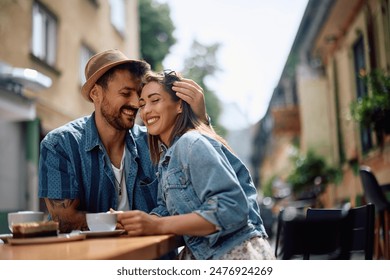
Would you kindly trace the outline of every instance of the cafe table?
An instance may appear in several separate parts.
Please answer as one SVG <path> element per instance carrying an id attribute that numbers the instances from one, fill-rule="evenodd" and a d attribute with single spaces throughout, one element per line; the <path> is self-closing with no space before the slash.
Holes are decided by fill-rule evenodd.
<path id="1" fill-rule="evenodd" d="M 124 260 L 122 259 L 134 260 L 157 259 L 183 245 L 182 238 L 174 235 L 160 235 L 152 236 L 130 237 L 126 235 L 103 237 L 88 237 L 78 240 L 62 242 L 18 244 L 17 245 L 8 243 L 0 244 L 0 260 Z"/>

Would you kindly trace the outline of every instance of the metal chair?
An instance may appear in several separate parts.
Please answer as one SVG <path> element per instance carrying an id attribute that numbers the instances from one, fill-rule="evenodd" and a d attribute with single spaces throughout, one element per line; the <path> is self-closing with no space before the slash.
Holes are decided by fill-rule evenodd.
<path id="1" fill-rule="evenodd" d="M 351 259 L 353 254 L 361 252 L 364 254 L 364 259 L 369 260 L 373 260 L 374 236 L 375 206 L 372 204 L 368 204 L 363 206 L 347 209 L 308 209 L 306 219 L 309 220 L 322 220 L 343 219 L 345 223 L 341 226 L 344 233 L 340 240 L 341 241 L 340 248 L 341 250 L 338 258 L 345 259 Z"/>
<path id="2" fill-rule="evenodd" d="M 360 176 L 363 187 L 364 192 L 364 196 L 366 201 L 375 205 L 376 213 L 374 245 L 374 252 L 375 258 L 379 259 L 383 255 L 384 259 L 390 259 L 390 239 L 389 235 L 390 215 L 390 202 L 386 199 L 385 192 L 390 189 L 390 185 L 380 185 L 377 180 L 374 174 L 368 166 L 360 166 Z"/>
<path id="3" fill-rule="evenodd" d="M 348 210 L 338 209 L 308 209 L 306 217 L 301 217 L 290 219 L 286 219 L 283 212 L 278 223 L 278 233 L 275 254 L 277 258 L 282 259 L 351 259 L 355 256 L 357 252 L 364 252 L 364 259 L 372 259 L 373 253 L 373 244 L 374 224 L 375 208 L 373 204 L 369 204 L 360 207 L 352 208 Z M 281 246 L 281 253 L 276 249 Z"/>

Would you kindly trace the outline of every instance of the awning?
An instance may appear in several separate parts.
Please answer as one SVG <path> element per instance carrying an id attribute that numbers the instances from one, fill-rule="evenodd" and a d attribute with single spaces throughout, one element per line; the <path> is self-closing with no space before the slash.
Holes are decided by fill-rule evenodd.
<path id="1" fill-rule="evenodd" d="M 36 92 L 43 90 L 50 87 L 52 83 L 51 79 L 35 70 L 27 68 L 14 68 L 7 64 L 0 62 L 0 121 L 26 121 L 35 119 L 36 113 L 35 105 L 34 101 L 26 97 L 23 93 L 24 89 L 27 89 Z"/>

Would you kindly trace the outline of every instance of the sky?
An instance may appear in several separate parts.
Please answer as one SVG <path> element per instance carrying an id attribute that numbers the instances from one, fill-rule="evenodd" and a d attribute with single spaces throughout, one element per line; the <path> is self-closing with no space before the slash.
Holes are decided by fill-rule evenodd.
<path id="1" fill-rule="evenodd" d="M 220 43 L 220 48 L 217 57 L 218 63 L 221 70 L 211 79 L 207 80 L 206 85 L 216 93 L 224 110 L 220 120 L 221 124 L 230 129 L 242 129 L 257 122 L 264 116 L 274 89 L 277 85 L 300 24 L 308 0 L 167 0 L 157 0 L 161 3 L 168 3 L 171 11 L 171 17 L 175 27 L 174 35 L 177 40 L 176 44 L 170 48 L 170 53 L 163 62 L 164 68 L 180 71 L 183 69 L 184 61 L 190 54 L 190 46 L 194 39 L 205 45 Z"/>

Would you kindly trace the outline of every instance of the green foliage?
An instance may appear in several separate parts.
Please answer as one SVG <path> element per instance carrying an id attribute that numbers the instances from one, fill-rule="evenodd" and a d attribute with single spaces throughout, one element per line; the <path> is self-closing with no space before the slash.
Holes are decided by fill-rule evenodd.
<path id="1" fill-rule="evenodd" d="M 176 43 L 176 39 L 173 35 L 175 28 L 170 17 L 170 9 L 168 3 L 160 3 L 154 0 L 139 0 L 140 28 L 141 52 L 141 57 L 149 63 L 154 71 L 159 71 L 163 69 L 162 62 L 169 52 L 170 47 Z M 207 112 L 211 118 L 213 126 L 217 132 L 223 136 L 226 134 L 226 129 L 218 124 L 218 120 L 221 112 L 220 102 L 212 90 L 207 87 L 205 81 L 208 77 L 212 76 L 219 70 L 216 55 L 219 48 L 219 44 L 213 44 L 209 46 L 205 46 L 194 40 L 190 50 L 191 55 L 185 61 L 183 75 L 194 80 L 203 88 L 205 96 L 206 108 Z"/>
<path id="2" fill-rule="evenodd" d="M 262 188 L 264 198 L 265 197 L 272 197 L 273 195 L 273 185 L 274 181 L 277 177 L 278 176 L 274 175 L 266 181 Z"/>
<path id="3" fill-rule="evenodd" d="M 288 175 L 287 181 L 292 185 L 292 189 L 294 193 L 298 193 L 309 189 L 315 185 L 316 178 L 320 178 L 322 184 L 331 183 L 338 183 L 341 178 L 341 172 L 339 169 L 328 166 L 325 161 L 323 157 L 317 155 L 312 151 L 308 151 L 307 155 L 296 155 L 292 157 L 293 164 L 293 168 L 292 172 Z"/>
<path id="4" fill-rule="evenodd" d="M 165 3 L 160 3 L 154 0 L 139 0 L 138 3 L 139 7 L 140 25 L 141 57 L 149 63 L 151 64 L 152 69 L 158 71 L 162 70 L 162 62 L 169 52 L 170 47 L 176 43 L 176 39 L 172 36 L 175 28 L 171 19 L 169 6 Z"/>
<path id="5" fill-rule="evenodd" d="M 366 127 L 373 127 L 375 130 L 382 129 L 386 122 L 390 121 L 390 76 L 379 70 L 374 70 L 369 74 L 361 76 L 365 83 L 371 91 L 371 94 L 354 101 L 350 105 L 351 115 L 354 120 Z"/>
<path id="6" fill-rule="evenodd" d="M 217 97 L 213 91 L 206 85 L 206 81 L 208 77 L 215 75 L 216 72 L 220 70 L 218 66 L 216 55 L 220 46 L 218 43 L 212 44 L 207 46 L 202 44 L 195 40 L 194 40 L 191 47 L 191 55 L 185 60 L 183 74 L 185 77 L 189 77 L 198 83 L 203 89 L 205 95 L 206 109 L 212 121 L 212 123 L 216 131 L 223 136 L 226 134 L 226 129 L 217 123 L 221 112 L 221 108 L 220 103 Z"/>

